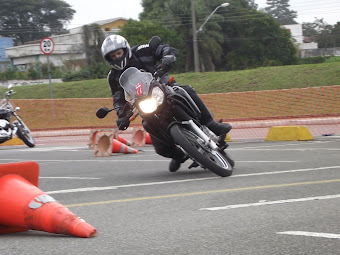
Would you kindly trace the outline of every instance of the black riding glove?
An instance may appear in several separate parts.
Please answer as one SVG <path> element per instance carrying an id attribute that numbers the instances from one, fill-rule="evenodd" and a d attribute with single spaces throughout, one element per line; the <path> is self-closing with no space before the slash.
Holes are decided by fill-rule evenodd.
<path id="1" fill-rule="evenodd" d="M 116 120 L 117 125 L 119 130 L 126 130 L 129 126 L 130 122 L 129 118 L 133 115 L 132 111 L 128 111 L 128 113 L 127 111 L 124 117 L 121 117 Z"/>
<path id="2" fill-rule="evenodd" d="M 163 57 L 161 63 L 163 73 L 167 73 L 173 66 L 176 60 L 176 56 L 172 55 L 167 55 Z"/>

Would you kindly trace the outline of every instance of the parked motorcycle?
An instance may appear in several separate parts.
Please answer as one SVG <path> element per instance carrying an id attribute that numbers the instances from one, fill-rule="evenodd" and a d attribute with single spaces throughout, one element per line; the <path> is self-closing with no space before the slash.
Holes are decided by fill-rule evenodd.
<path id="1" fill-rule="evenodd" d="M 12 139 L 15 134 L 29 147 L 35 147 L 35 142 L 31 132 L 20 117 L 16 112 L 20 110 L 20 107 L 13 107 L 9 100 L 11 95 L 15 93 L 12 89 L 12 85 L 8 85 L 8 91 L 5 92 L 5 98 L 0 101 L 0 144 Z M 11 123 L 11 117 L 17 118 Z"/>
<path id="2" fill-rule="evenodd" d="M 142 71 L 134 67 L 130 67 L 123 72 L 119 81 L 125 92 L 125 99 L 133 106 L 135 114 L 130 117 L 134 118 L 137 114 L 141 116 L 145 130 L 161 141 L 171 144 L 175 144 L 181 147 L 194 162 L 188 168 L 200 166 L 222 177 L 230 176 L 233 172 L 234 162 L 224 150 L 229 146 L 225 141 L 225 135 L 220 137 L 216 136 L 213 132 L 204 125 L 199 122 L 200 111 L 196 104 L 185 90 L 179 86 L 172 86 L 168 83 L 161 83 L 160 80 L 164 73 L 160 67 L 154 74 Z M 98 110 L 96 114 L 98 118 L 104 118 L 112 109 L 103 107 Z"/>

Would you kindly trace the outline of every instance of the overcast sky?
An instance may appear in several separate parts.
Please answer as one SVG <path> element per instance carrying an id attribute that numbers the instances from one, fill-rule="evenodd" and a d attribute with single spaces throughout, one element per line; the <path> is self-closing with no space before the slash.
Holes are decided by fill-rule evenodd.
<path id="1" fill-rule="evenodd" d="M 120 17 L 129 19 L 130 18 L 137 20 L 140 12 L 142 13 L 141 0 L 97 0 L 88 2 L 83 0 L 63 0 L 68 3 L 69 3 L 76 12 L 73 19 L 67 28 L 71 28 L 85 25 L 96 21 Z M 296 21 L 300 23 L 305 22 L 313 22 L 317 16 L 317 18 L 324 18 L 324 21 L 332 25 L 339 21 L 340 23 L 340 0 L 289 0 L 291 10 L 297 11 L 298 17 Z M 266 0 L 254 0 L 262 8 L 266 7 Z"/>

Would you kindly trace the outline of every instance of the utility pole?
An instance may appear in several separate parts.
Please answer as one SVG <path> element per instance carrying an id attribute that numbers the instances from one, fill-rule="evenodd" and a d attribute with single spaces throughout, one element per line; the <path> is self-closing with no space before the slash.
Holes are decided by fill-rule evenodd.
<path id="1" fill-rule="evenodd" d="M 221 7 L 225 7 L 229 6 L 229 3 L 224 3 L 216 7 L 213 11 L 206 19 L 203 24 L 202 24 L 198 30 L 196 30 L 196 20 L 195 11 L 194 0 L 191 0 L 192 21 L 192 23 L 193 42 L 194 62 L 195 72 L 200 72 L 199 61 L 199 56 L 198 45 L 197 36 L 198 32 L 202 31 L 203 27 L 216 11 Z"/>
<path id="2" fill-rule="evenodd" d="M 198 46 L 197 37 L 196 20 L 195 9 L 194 0 L 191 0 L 192 22 L 193 43 L 194 63 L 195 72 L 200 72 L 199 63 L 199 59 Z"/>

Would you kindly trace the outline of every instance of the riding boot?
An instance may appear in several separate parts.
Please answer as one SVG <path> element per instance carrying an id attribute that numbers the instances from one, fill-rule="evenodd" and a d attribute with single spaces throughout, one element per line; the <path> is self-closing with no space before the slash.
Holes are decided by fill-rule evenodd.
<path id="1" fill-rule="evenodd" d="M 232 129 L 232 127 L 231 125 L 227 123 L 223 123 L 217 122 L 213 120 L 211 120 L 211 121 L 205 124 L 210 130 L 218 136 L 225 135 Z"/>
<path id="2" fill-rule="evenodd" d="M 180 167 L 183 162 L 188 158 L 185 154 L 180 148 L 176 147 L 176 152 L 172 158 L 172 159 L 169 165 L 169 171 L 172 172 L 176 172 Z"/>

